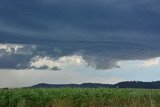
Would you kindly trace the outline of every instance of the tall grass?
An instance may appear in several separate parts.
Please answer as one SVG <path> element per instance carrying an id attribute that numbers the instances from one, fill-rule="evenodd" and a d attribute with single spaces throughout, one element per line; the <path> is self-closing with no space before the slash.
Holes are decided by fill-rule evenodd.
<path id="1" fill-rule="evenodd" d="M 14 89 L 0 90 L 0 107 L 160 107 L 160 90 L 153 90 L 133 89 L 107 89 L 103 88 L 93 89 L 70 88 L 61 88 L 57 89 Z"/>

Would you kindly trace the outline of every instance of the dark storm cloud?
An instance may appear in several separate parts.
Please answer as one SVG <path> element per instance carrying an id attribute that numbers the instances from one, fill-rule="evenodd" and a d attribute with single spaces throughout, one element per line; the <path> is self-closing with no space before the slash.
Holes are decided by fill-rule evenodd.
<path id="1" fill-rule="evenodd" d="M 0 43 L 34 44 L 37 46 L 31 54 L 17 54 L 1 55 L 4 54 L 5 50 L 0 49 L 0 67 L 3 68 L 14 68 L 18 65 L 23 68 L 28 68 L 30 60 L 37 55 L 42 56 L 48 56 L 52 58 L 57 58 L 64 56 L 72 55 L 76 53 L 82 55 L 88 66 L 96 67 L 94 68 L 99 69 L 107 69 L 117 67 L 117 61 L 124 60 L 134 60 L 138 59 L 141 60 L 160 56 L 160 30 L 160 6 L 159 8 L 160 1 L 156 0 L 98 0 L 27 0 L 29 1 L 21 0 L 0 0 Z M 44 66 L 43 69 L 48 67 Z M 3 60 L 7 60 L 4 63 Z"/>

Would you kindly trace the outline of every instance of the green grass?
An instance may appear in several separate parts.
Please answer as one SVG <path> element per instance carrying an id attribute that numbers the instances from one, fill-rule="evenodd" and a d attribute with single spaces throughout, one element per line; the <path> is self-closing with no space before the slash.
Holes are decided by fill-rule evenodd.
<path id="1" fill-rule="evenodd" d="M 14 89 L 0 90 L 0 107 L 160 107 L 160 90 L 153 90 L 133 89 L 103 89 L 105 88 L 91 89 L 71 88 L 63 88 L 59 89 Z"/>

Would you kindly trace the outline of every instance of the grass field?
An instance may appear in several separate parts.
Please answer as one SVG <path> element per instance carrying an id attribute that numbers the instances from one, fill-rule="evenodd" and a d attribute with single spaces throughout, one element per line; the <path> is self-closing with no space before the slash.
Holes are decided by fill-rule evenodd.
<path id="1" fill-rule="evenodd" d="M 61 88 L 59 89 L 12 89 L 0 90 L 0 107 L 160 107 L 160 90 L 153 90 L 133 89 L 106 89 L 102 88 L 94 89 L 90 89 L 70 88 Z"/>

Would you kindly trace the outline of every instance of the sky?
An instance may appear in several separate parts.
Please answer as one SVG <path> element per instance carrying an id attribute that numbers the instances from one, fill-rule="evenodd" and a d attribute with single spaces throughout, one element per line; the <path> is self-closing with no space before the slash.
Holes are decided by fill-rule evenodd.
<path id="1" fill-rule="evenodd" d="M 33 85 L 39 83 L 65 84 L 74 83 L 81 83 L 88 82 L 112 84 L 123 81 L 128 81 L 132 80 L 141 81 L 155 81 L 159 80 L 160 74 L 160 17 L 160 13 L 159 0 L 27 0 L 0 0 L 0 87 L 20 87 Z"/>

